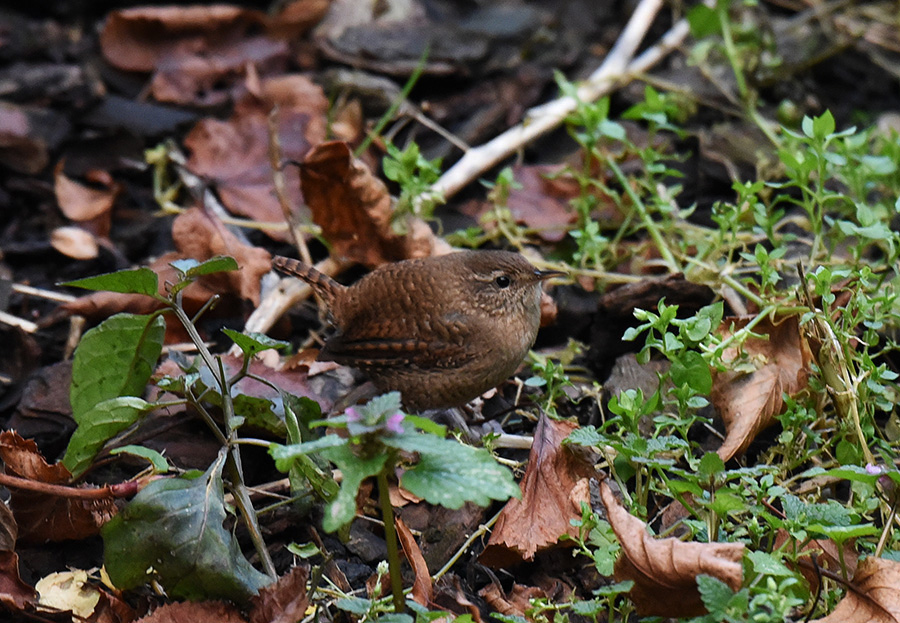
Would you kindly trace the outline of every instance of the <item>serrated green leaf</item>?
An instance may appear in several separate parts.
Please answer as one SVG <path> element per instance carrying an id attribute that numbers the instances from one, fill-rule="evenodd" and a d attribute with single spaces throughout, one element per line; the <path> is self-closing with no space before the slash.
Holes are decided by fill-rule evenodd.
<path id="1" fill-rule="evenodd" d="M 289 342 L 275 340 L 261 333 L 255 333 L 246 334 L 230 329 L 224 328 L 222 330 L 242 351 L 246 356 L 252 357 L 261 352 L 272 349 L 284 349 L 290 346 Z"/>
<path id="2" fill-rule="evenodd" d="M 183 273 L 185 277 L 189 279 L 218 272 L 223 272 L 237 270 L 239 267 L 235 259 L 229 256 L 216 256 L 201 263 L 193 259 L 180 260 L 170 263 L 177 270 Z"/>
<path id="3" fill-rule="evenodd" d="M 161 352 L 165 330 L 164 319 L 158 315 L 117 314 L 85 333 L 75 352 L 73 364 L 70 397 L 74 420 L 80 425 L 84 422 L 82 417 L 102 401 L 122 396 L 139 396 L 143 393 Z"/>
<path id="4" fill-rule="evenodd" d="M 295 458 L 302 455 L 305 455 L 325 449 L 344 445 L 348 444 L 347 440 L 335 435 L 327 435 L 319 439 L 298 444 L 284 445 L 274 443 L 269 446 L 269 453 L 275 461 L 276 467 L 279 471 L 286 472 L 290 469 Z"/>
<path id="5" fill-rule="evenodd" d="M 149 268 L 143 267 L 138 269 L 133 269 L 98 275 L 74 281 L 65 282 L 59 285 L 76 287 L 96 291 L 108 291 L 122 293 L 142 294 L 159 298 L 158 287 L 158 275 Z"/>
<path id="6" fill-rule="evenodd" d="M 328 532 L 334 532 L 350 522 L 356 515 L 356 497 L 359 487 L 363 480 L 380 472 L 384 466 L 388 455 L 383 453 L 367 459 L 356 456 L 348 445 L 342 445 L 322 450 L 321 455 L 334 463 L 341 469 L 343 478 L 337 495 L 333 501 L 326 507 L 322 523 L 324 529 Z"/>
<path id="7" fill-rule="evenodd" d="M 588 447 L 594 446 L 598 446 L 602 443 L 604 438 L 594 426 L 591 425 L 577 428 L 570 433 L 566 439 L 566 442 Z"/>
<path id="8" fill-rule="evenodd" d="M 270 583 L 270 578 L 252 567 L 243 555 L 235 538 L 223 525 L 226 518 L 221 472 L 225 457 L 224 451 L 201 478 L 168 478 L 153 481 L 102 528 L 105 564 L 110 577 L 118 589 L 131 589 L 155 579 L 174 597 L 193 600 L 222 599 L 246 602 L 264 586 Z"/>
<path id="9" fill-rule="evenodd" d="M 453 509 L 459 508 L 466 502 L 470 501 L 485 507 L 493 500 L 505 500 L 511 497 L 520 497 L 521 492 L 509 469 L 497 463 L 488 451 L 475 448 L 427 434 L 406 433 L 383 439 L 385 444 L 398 449 L 419 454 L 419 462 L 404 473 L 401 483 L 405 489 L 433 504 L 437 504 Z"/>
<path id="10" fill-rule="evenodd" d="M 170 467 L 164 456 L 158 451 L 143 446 L 135 445 L 126 445 L 109 451 L 111 455 L 123 454 L 127 454 L 145 459 L 152 465 L 154 472 L 159 473 L 165 473 L 169 471 Z"/>
<path id="11" fill-rule="evenodd" d="M 80 476 L 91 464 L 93 460 L 106 442 L 133 424 L 154 406 L 139 398 L 127 396 L 103 401 L 81 416 L 81 420 L 70 440 L 62 462 L 74 477 Z"/>

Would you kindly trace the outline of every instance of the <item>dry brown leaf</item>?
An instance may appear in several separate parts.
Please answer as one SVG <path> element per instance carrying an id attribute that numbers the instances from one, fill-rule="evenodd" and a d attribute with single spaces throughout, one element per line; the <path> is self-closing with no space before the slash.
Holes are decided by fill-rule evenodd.
<path id="1" fill-rule="evenodd" d="M 246 623 L 246 619 L 242 616 L 236 607 L 228 603 L 208 601 L 204 602 L 178 602 L 166 604 L 158 608 L 148 615 L 139 619 L 134 623 Z"/>
<path id="2" fill-rule="evenodd" d="M 52 247 L 62 254 L 77 260 L 84 260 L 96 258 L 99 253 L 99 246 L 95 236 L 81 227 L 71 226 L 55 228 L 51 234 L 50 241 Z"/>
<path id="3" fill-rule="evenodd" d="M 754 327 L 754 332 L 768 335 L 769 339 L 750 338 L 743 343 L 743 351 L 756 366 L 755 371 L 748 373 L 730 371 L 713 374 L 713 386 L 710 399 L 725 423 L 727 435 L 718 453 L 725 461 L 744 452 L 758 433 L 774 423 L 783 406 L 782 393 L 793 395 L 807 387 L 811 357 L 808 346 L 801 337 L 797 317 L 789 316 L 776 323 L 766 319 Z M 732 332 L 746 325 L 750 317 L 724 319 L 721 326 L 722 338 L 727 338 Z M 724 364 L 737 360 L 740 354 L 736 348 L 729 348 L 723 354 Z"/>
<path id="4" fill-rule="evenodd" d="M 15 551 L 15 545 L 18 533 L 18 527 L 11 509 L 6 502 L 0 500 L 0 552 L 11 552 Z"/>
<path id="5" fill-rule="evenodd" d="M 900 563 L 880 558 L 868 557 L 858 565 L 851 587 L 829 616 L 812 621 L 812 623 L 900 623 Z"/>
<path id="6" fill-rule="evenodd" d="M 287 75 L 262 81 L 258 94 L 247 93 L 236 105 L 232 117 L 226 121 L 210 118 L 199 121 L 183 141 L 191 153 L 187 166 L 193 173 L 214 182 L 223 203 L 232 213 L 265 223 L 284 224 L 284 217 L 274 189 L 269 153 L 268 115 L 273 106 L 278 106 L 278 136 L 285 161 L 302 161 L 312 146 L 324 140 L 326 133 L 326 115 L 328 103 L 320 87 L 302 75 Z M 288 166 L 284 169 L 285 185 L 290 205 L 299 206 L 303 204 L 297 167 Z M 268 235 L 283 240 L 289 240 L 285 230 L 265 230 Z"/>
<path id="7" fill-rule="evenodd" d="M 234 257 L 238 264 L 238 270 L 203 276 L 199 282 L 214 292 L 235 294 L 257 306 L 260 301 L 260 278 L 271 270 L 271 254 L 263 248 L 244 243 L 231 233 L 218 218 L 211 217 L 205 210 L 198 208 L 191 208 L 177 217 L 173 223 L 172 234 L 176 247 L 183 256 L 195 259 L 201 262 L 219 255 L 228 255 Z"/>
<path id="8" fill-rule="evenodd" d="M 34 603 L 36 594 L 33 588 L 22 581 L 19 574 L 18 555 L 10 551 L 0 552 L 0 604 L 14 610 L 22 610 Z"/>
<path id="9" fill-rule="evenodd" d="M 387 188 L 361 161 L 355 158 L 347 144 L 340 141 L 331 141 L 316 146 L 308 153 L 301 169 L 301 180 L 303 195 L 312 212 L 313 219 L 322 229 L 323 236 L 332 244 L 332 252 L 336 257 L 360 263 L 371 268 L 390 261 L 434 255 L 436 239 L 428 226 L 418 218 L 409 222 L 409 233 L 404 236 L 393 231 L 391 224 L 392 204 Z"/>
<path id="10" fill-rule="evenodd" d="M 431 576 L 421 550 L 416 542 L 412 533 L 403 521 L 401 517 L 397 516 L 395 522 L 398 537 L 405 556 L 414 572 L 414 582 L 411 594 L 412 599 L 417 603 L 423 606 L 429 606 L 433 601 L 434 591 Z"/>
<path id="11" fill-rule="evenodd" d="M 596 475 L 592 463 L 580 454 L 577 446 L 563 445 L 562 441 L 578 426 L 576 422 L 552 420 L 542 413 L 535 432 L 527 469 L 521 483 L 522 499 L 510 499 L 502 510 L 487 546 L 479 559 L 483 564 L 494 567 L 505 567 L 516 562 L 532 560 L 536 552 L 555 545 L 562 534 L 577 536 L 577 528 L 571 525 L 570 520 L 581 518 L 581 503 L 590 503 L 589 480 Z"/>
<path id="12" fill-rule="evenodd" d="M 209 216 L 202 208 L 192 208 L 179 215 L 173 223 L 173 238 L 179 251 L 166 254 L 157 259 L 148 267 L 158 274 L 159 293 L 166 296 L 166 284 L 176 282 L 179 276 L 170 263 L 188 257 L 202 262 L 218 255 L 230 255 L 237 259 L 239 270 L 203 276 L 182 291 L 182 304 L 189 315 L 193 315 L 215 295 L 233 296 L 258 304 L 260 295 L 260 278 L 271 269 L 271 255 L 263 249 L 242 243 L 223 226 L 219 220 Z M 68 315 L 81 315 L 93 320 L 103 319 L 120 312 L 147 314 L 160 309 L 163 305 L 149 296 L 108 292 L 95 292 L 61 305 L 61 310 Z M 166 342 L 183 341 L 186 337 L 177 320 L 168 316 Z M 226 314 L 227 304 L 216 309 Z"/>
<path id="13" fill-rule="evenodd" d="M 682 542 L 675 538 L 657 539 L 650 534 L 645 523 L 632 515 L 618 502 L 608 484 L 601 482 L 600 494 L 607 511 L 607 518 L 621 545 L 622 551 L 616 562 L 614 574 L 616 581 L 632 580 L 635 584 L 629 594 L 640 616 L 686 617 L 697 616 L 706 613 L 696 582 L 697 576 L 704 574 L 715 577 L 736 591 L 742 586 L 742 559 L 745 545 L 738 543 L 708 543 Z"/>
<path id="14" fill-rule="evenodd" d="M 304 619 L 309 602 L 306 588 L 309 572 L 309 566 L 296 566 L 274 583 L 262 588 L 257 595 L 252 598 L 253 607 L 249 618 L 251 623 L 295 623 Z"/>
<path id="15" fill-rule="evenodd" d="M 331 4 L 331 0 L 293 0 L 282 4 L 282 10 L 268 21 L 268 31 L 272 36 L 297 38 L 317 23 L 325 16 Z"/>
<path id="16" fill-rule="evenodd" d="M 78 222 L 95 222 L 99 219 L 103 219 L 103 224 L 97 224 L 95 232 L 99 235 L 104 236 L 108 234 L 112 208 L 122 189 L 121 185 L 114 182 L 108 173 L 95 171 L 91 175 L 91 180 L 98 184 L 101 188 L 96 188 L 79 183 L 66 176 L 64 172 L 65 160 L 60 160 L 54 169 L 54 193 L 60 209 L 68 219 Z"/>
<path id="17" fill-rule="evenodd" d="M 50 495 L 45 493 L 20 489 L 11 489 L 10 504 L 19 527 L 19 538 L 24 541 L 39 542 L 52 542 L 83 539 L 98 534 L 101 526 L 114 516 L 117 510 L 112 498 L 83 500 Z M 60 463 L 49 465 L 40 453 L 35 442 L 23 438 L 13 431 L 5 431 L 0 434 L 0 459 L 4 464 L 6 473 L 37 482 L 53 484 L 69 484 L 72 474 Z"/>
<path id="18" fill-rule="evenodd" d="M 492 582 L 479 591 L 479 594 L 495 612 L 505 615 L 524 617 L 526 609 L 531 608 L 530 599 L 546 599 L 546 595 L 543 590 L 537 587 L 530 587 L 515 583 L 508 594 L 504 594 L 500 586 L 496 582 Z"/>
<path id="19" fill-rule="evenodd" d="M 140 7 L 111 12 L 99 37 L 103 55 L 107 62 L 120 69 L 131 71 L 152 71 L 162 58 L 175 54 L 181 49 L 199 52 L 209 49 L 211 45 L 241 39 L 249 29 L 264 22 L 264 13 L 227 5 L 180 7 Z"/>
<path id="20" fill-rule="evenodd" d="M 435 587 L 434 606 L 454 613 L 458 615 L 469 614 L 476 623 L 483 623 L 480 610 L 467 596 L 461 584 L 459 577 L 451 572 L 444 575 L 438 580 Z"/>

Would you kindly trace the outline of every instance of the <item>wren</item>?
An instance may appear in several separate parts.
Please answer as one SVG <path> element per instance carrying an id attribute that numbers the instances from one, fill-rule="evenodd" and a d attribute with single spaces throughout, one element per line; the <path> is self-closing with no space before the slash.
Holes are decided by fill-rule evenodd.
<path id="1" fill-rule="evenodd" d="M 565 273 L 537 269 L 520 254 L 504 251 L 463 251 L 445 255 L 384 264 L 347 287 L 302 262 L 278 256 L 273 259 L 274 268 L 307 281 L 324 305 L 329 319 L 338 329 L 319 352 L 318 360 L 332 361 L 362 370 L 380 391 L 400 391 L 404 406 L 414 411 L 461 406 L 510 377 L 534 343 L 540 323 L 541 281 Z"/>

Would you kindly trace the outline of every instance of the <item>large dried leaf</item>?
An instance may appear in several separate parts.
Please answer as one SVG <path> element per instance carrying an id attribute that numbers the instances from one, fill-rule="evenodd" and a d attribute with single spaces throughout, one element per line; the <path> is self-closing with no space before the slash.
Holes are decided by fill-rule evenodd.
<path id="1" fill-rule="evenodd" d="M 577 536 L 577 530 L 569 520 L 581 518 L 581 504 L 590 502 L 589 481 L 595 474 L 593 463 L 580 454 L 578 446 L 562 445 L 562 441 L 578 426 L 575 422 L 551 420 L 543 413 L 536 428 L 527 468 L 521 483 L 522 499 L 511 499 L 503 509 L 480 561 L 490 566 L 500 567 L 524 560 L 532 560 L 536 552 L 556 544 L 562 534 Z"/>
<path id="2" fill-rule="evenodd" d="M 810 623 L 900 623 L 900 562 L 870 557 L 863 560 L 858 566 L 851 587 L 830 615 Z"/>
<path id="3" fill-rule="evenodd" d="M 273 107 L 278 107 L 277 130 L 283 157 L 286 161 L 302 161 L 311 147 L 325 140 L 328 103 L 321 88 L 304 76 L 294 74 L 263 80 L 258 94 L 247 94 L 236 105 L 231 118 L 225 121 L 208 117 L 197 123 L 183 141 L 191 153 L 187 166 L 194 173 L 214 183 L 225 207 L 232 213 L 265 223 L 284 224 L 284 216 L 274 190 L 272 170 L 269 155 L 269 127 L 268 116 Z M 303 204 L 296 167 L 289 166 L 284 169 L 285 185 L 290 205 L 299 206 Z M 269 235 L 287 240 L 286 231 L 269 231 Z"/>
<path id="4" fill-rule="evenodd" d="M 811 356 L 805 341 L 801 338 L 797 316 L 781 318 L 776 324 L 767 318 L 754 327 L 754 332 L 768 336 L 768 339 L 752 338 L 745 341 L 742 349 L 756 369 L 749 373 L 731 370 L 714 374 L 711 401 L 726 424 L 727 436 L 717 453 L 725 460 L 744 452 L 757 434 L 775 422 L 783 407 L 782 394 L 794 395 L 807 386 Z M 722 323 L 722 337 L 726 338 L 747 324 L 750 317 L 737 318 L 725 318 Z M 726 365 L 737 360 L 741 353 L 734 347 L 723 352 L 723 360 Z"/>
<path id="5" fill-rule="evenodd" d="M 608 520 L 623 549 L 616 562 L 614 575 L 617 582 L 631 580 L 635 583 L 629 594 L 640 616 L 686 617 L 697 616 L 706 613 L 695 579 L 702 574 L 709 575 L 725 583 L 735 592 L 742 586 L 742 559 L 745 545 L 738 543 L 708 543 L 682 542 L 675 538 L 656 539 L 648 531 L 645 523 L 632 515 L 618 502 L 609 486 L 604 481 L 600 486 L 601 498 L 606 508 Z"/>
<path id="6" fill-rule="evenodd" d="M 114 66 L 129 71 L 152 71 L 162 59 L 175 53 L 179 48 L 208 51 L 213 42 L 234 41 L 241 38 L 250 28 L 261 23 L 264 17 L 261 12 L 225 5 L 181 7 L 141 7 L 111 12 L 100 34 L 100 44 L 105 59 Z"/>
<path id="7" fill-rule="evenodd" d="M 83 539 L 97 534 L 99 530 L 117 511 L 112 497 L 88 500 L 62 497 L 41 492 L 12 488 L 10 504 L 19 527 L 19 538 L 24 541 L 39 542 Z M 0 457 L 5 465 L 6 473 L 37 482 L 56 485 L 69 483 L 71 476 L 68 470 L 60 463 L 48 465 L 33 441 L 24 439 L 12 431 L 0 432 Z"/>
<path id="8" fill-rule="evenodd" d="M 301 169 L 301 180 L 303 195 L 312 212 L 313 220 L 322 228 L 323 236 L 331 243 L 334 255 L 372 267 L 391 261 L 434 255 L 435 238 L 429 227 L 420 219 L 413 219 L 409 224 L 409 234 L 403 235 L 396 233 L 391 227 L 392 204 L 387 188 L 364 163 L 354 157 L 346 143 L 338 141 L 319 144 L 308 153 Z"/>

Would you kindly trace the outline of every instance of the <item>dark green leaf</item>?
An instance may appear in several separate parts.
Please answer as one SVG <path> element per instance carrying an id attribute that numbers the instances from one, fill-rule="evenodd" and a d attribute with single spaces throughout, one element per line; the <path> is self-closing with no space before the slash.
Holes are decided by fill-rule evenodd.
<path id="1" fill-rule="evenodd" d="M 691 34 L 694 38 L 699 39 L 715 34 L 718 34 L 721 28 L 718 16 L 713 9 L 702 4 L 697 4 L 689 10 L 686 16 L 690 28 Z"/>
<path id="2" fill-rule="evenodd" d="M 271 580 L 255 569 L 244 557 L 235 538 L 223 525 L 226 518 L 221 470 L 226 456 L 222 452 L 207 472 L 200 478 L 167 478 L 151 482 L 101 530 L 105 548 L 104 554 L 106 569 L 118 589 L 134 588 L 155 579 L 174 597 L 194 600 L 223 599 L 246 602 Z"/>
<path id="3" fill-rule="evenodd" d="M 217 256 L 204 261 L 189 268 L 185 273 L 185 277 L 192 278 L 218 272 L 234 271 L 239 269 L 237 262 L 233 257 L 227 256 Z"/>
<path id="4" fill-rule="evenodd" d="M 254 333 L 246 334 L 227 328 L 221 329 L 242 351 L 247 356 L 251 357 L 261 352 L 272 349 L 284 349 L 289 347 L 290 343 L 285 341 L 275 340 L 261 333 Z"/>
<path id="5" fill-rule="evenodd" d="M 109 318 L 99 325 L 85 333 L 75 353 L 73 364 L 70 398 L 74 419 L 79 425 L 83 423 L 83 416 L 102 401 L 122 396 L 139 396 L 143 393 L 161 352 L 166 324 L 161 316 L 119 314 Z"/>
<path id="6" fill-rule="evenodd" d="M 62 462 L 74 477 L 80 476 L 91 464 L 96 455 L 107 441 L 136 422 L 143 415 L 155 406 L 139 398 L 126 396 L 106 400 L 98 404 L 86 414 L 82 414 L 80 423 L 71 438 Z"/>
<path id="7" fill-rule="evenodd" d="M 711 477 L 721 473 L 725 470 L 724 462 L 718 454 L 714 452 L 706 452 L 702 458 L 699 465 L 699 473 L 706 477 Z"/>
<path id="8" fill-rule="evenodd" d="M 386 462 L 387 454 L 380 454 L 367 459 L 360 458 L 354 454 L 349 446 L 343 445 L 322 450 L 322 455 L 334 463 L 341 469 L 343 478 L 339 492 L 333 501 L 326 507 L 322 523 L 324 529 L 329 532 L 334 532 L 350 522 L 356 515 L 356 497 L 358 489 L 363 480 L 380 472 Z"/>
<path id="9" fill-rule="evenodd" d="M 475 448 L 427 434 L 407 433 L 383 439 L 385 444 L 398 449 L 419 454 L 419 462 L 404 473 L 401 483 L 405 489 L 433 504 L 437 504 L 453 509 L 461 507 L 465 502 L 471 501 L 481 506 L 486 506 L 493 500 L 505 500 L 511 497 L 520 497 L 521 493 L 509 469 L 498 464 L 487 450 Z"/>
<path id="10" fill-rule="evenodd" d="M 96 291 L 107 291 L 123 293 L 143 294 L 159 298 L 158 289 L 158 275 L 149 268 L 144 267 L 138 269 L 117 271 L 117 272 L 104 274 L 73 281 L 65 282 L 59 285 L 76 287 Z"/>

